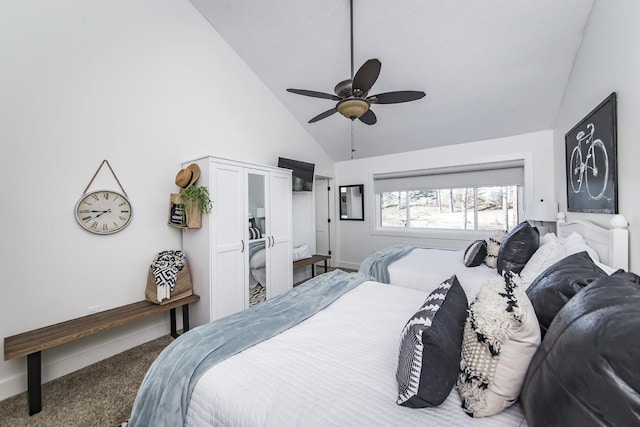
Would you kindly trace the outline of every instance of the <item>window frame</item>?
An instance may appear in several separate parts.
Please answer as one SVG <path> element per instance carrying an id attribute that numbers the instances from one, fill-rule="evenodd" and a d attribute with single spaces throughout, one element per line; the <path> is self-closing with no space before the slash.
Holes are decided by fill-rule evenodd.
<path id="1" fill-rule="evenodd" d="M 377 193 L 375 209 L 376 214 L 376 227 L 380 230 L 384 231 L 397 230 L 404 230 L 409 232 L 413 235 L 417 232 L 429 231 L 462 232 L 466 237 L 471 233 L 477 232 L 484 236 L 487 232 L 494 232 L 500 229 L 487 229 L 481 230 L 475 229 L 471 230 L 467 229 L 427 227 L 407 227 L 383 226 L 382 223 L 381 213 L 382 193 Z M 517 225 L 520 221 L 522 210 L 521 205 L 523 197 L 524 186 L 520 185 L 506 185 L 502 187 L 516 187 L 516 195 L 517 199 L 516 203 L 517 209 L 516 216 L 516 220 L 513 226 Z M 482 186 L 478 187 L 466 187 L 472 190 L 473 196 L 477 202 L 478 192 L 479 188 L 497 187 L 499 186 Z M 478 224 L 478 215 L 477 204 L 474 202 L 473 221 L 476 228 Z M 399 190 L 398 192 L 406 193 L 405 202 L 409 203 L 408 193 L 412 191 L 430 191 L 418 189 L 419 190 Z M 407 221 L 409 225 L 411 224 L 410 215 L 410 203 L 407 210 Z M 438 189 L 438 191 L 447 189 Z"/>

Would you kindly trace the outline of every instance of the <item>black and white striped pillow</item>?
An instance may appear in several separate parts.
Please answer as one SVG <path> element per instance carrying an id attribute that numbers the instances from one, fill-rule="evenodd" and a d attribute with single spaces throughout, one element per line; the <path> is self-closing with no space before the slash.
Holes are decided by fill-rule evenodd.
<path id="1" fill-rule="evenodd" d="M 249 227 L 249 237 L 251 240 L 256 239 L 258 239 L 262 237 L 261 230 L 258 228 Z"/>
<path id="2" fill-rule="evenodd" d="M 484 262 L 487 255 L 487 242 L 484 240 L 476 240 L 466 249 L 464 255 L 463 260 L 466 267 L 473 267 L 481 265 Z"/>
<path id="3" fill-rule="evenodd" d="M 434 289 L 420 308 L 405 325 L 402 332 L 396 376 L 398 384 L 398 405 L 414 408 L 432 407 L 440 404 L 447 398 L 455 383 L 458 373 L 461 354 L 461 346 L 468 305 L 466 296 L 455 274 Z"/>

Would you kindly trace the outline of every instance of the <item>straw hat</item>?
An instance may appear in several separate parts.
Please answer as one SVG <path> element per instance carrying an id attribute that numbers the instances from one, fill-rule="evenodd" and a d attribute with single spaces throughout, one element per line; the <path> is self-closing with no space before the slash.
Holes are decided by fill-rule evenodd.
<path id="1" fill-rule="evenodd" d="M 196 183 L 196 182 L 200 176 L 201 170 L 197 164 L 193 163 L 186 168 L 179 171 L 176 176 L 175 183 L 178 187 L 182 188 L 186 188 Z"/>

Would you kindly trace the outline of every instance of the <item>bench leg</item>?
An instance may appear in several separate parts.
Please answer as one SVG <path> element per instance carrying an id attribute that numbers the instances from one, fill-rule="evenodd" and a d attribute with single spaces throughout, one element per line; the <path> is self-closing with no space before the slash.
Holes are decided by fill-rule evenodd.
<path id="1" fill-rule="evenodd" d="M 189 318 L 189 311 L 188 304 L 186 304 L 182 306 L 183 320 L 183 333 L 189 331 L 190 327 Z"/>
<path id="2" fill-rule="evenodd" d="M 41 353 L 39 350 L 38 352 L 32 353 L 27 356 L 28 370 L 28 393 L 29 415 L 33 415 L 41 411 Z"/>
<path id="3" fill-rule="evenodd" d="M 176 309 L 172 308 L 170 312 L 171 336 L 174 338 L 178 338 L 179 334 L 177 332 Z M 183 323 L 183 333 L 188 331 L 190 329 L 188 304 L 182 305 Z"/>
<path id="4" fill-rule="evenodd" d="M 171 336 L 174 338 L 178 338 L 179 335 L 178 335 L 176 327 L 176 312 L 175 308 L 171 308 L 170 311 L 170 316 Z"/>
<path id="5" fill-rule="evenodd" d="M 315 264 L 311 264 L 311 270 L 312 276 L 310 277 L 315 277 Z"/>

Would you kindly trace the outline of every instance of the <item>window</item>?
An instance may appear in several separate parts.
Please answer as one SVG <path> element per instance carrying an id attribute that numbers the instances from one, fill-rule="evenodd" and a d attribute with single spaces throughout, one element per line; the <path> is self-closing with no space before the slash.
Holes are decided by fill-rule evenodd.
<path id="1" fill-rule="evenodd" d="M 493 186 L 430 190 L 417 190 L 390 192 L 384 192 L 380 194 L 380 227 L 398 227 L 410 229 L 445 229 L 468 230 L 501 230 L 510 229 L 518 223 L 518 186 Z"/>
<path id="2" fill-rule="evenodd" d="M 391 230 L 395 229 L 416 230 L 436 229 L 477 231 L 510 229 L 519 223 L 518 213 L 522 198 L 524 164 L 522 160 L 509 161 L 412 171 L 377 174 L 373 176 L 374 189 L 377 196 L 378 221 L 377 228 Z"/>

